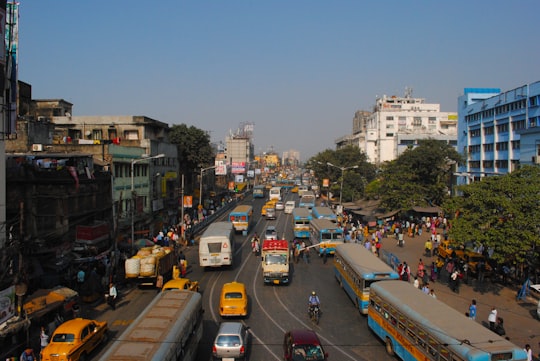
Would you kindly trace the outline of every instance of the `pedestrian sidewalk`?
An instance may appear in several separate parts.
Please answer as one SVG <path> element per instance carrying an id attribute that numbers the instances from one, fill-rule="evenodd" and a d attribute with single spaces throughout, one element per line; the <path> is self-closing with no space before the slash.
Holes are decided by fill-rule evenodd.
<path id="1" fill-rule="evenodd" d="M 475 280 L 470 280 L 469 284 L 461 283 L 457 293 L 450 290 L 444 279 L 430 284 L 430 288 L 434 288 L 437 299 L 449 305 L 455 309 L 466 313 L 472 300 L 476 298 L 477 306 L 477 314 L 476 321 L 488 327 L 487 317 L 493 305 L 498 311 L 498 316 L 503 318 L 507 338 L 515 344 L 522 347 L 526 344 L 530 344 L 534 354 L 540 353 L 540 322 L 536 317 L 536 313 L 538 301 L 537 295 L 529 294 L 525 300 L 516 300 L 520 286 L 504 286 L 498 283 L 494 283 L 488 278 L 481 285 Z M 416 274 L 417 266 L 421 258 L 425 266 L 429 266 L 438 257 L 424 257 L 424 243 L 430 236 L 427 231 L 420 236 L 411 237 L 405 236 L 405 247 L 399 247 L 394 237 L 383 239 L 383 249 L 396 255 L 400 262 L 406 261 L 411 269 L 411 274 Z"/>

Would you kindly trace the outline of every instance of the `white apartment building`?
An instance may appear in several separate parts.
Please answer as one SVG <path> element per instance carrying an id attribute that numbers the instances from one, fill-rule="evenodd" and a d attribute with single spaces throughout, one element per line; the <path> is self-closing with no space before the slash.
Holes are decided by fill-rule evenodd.
<path id="1" fill-rule="evenodd" d="M 456 112 L 440 112 L 440 104 L 428 104 L 421 98 L 414 98 L 409 95 L 402 97 L 385 95 L 377 99 L 374 110 L 366 122 L 365 137 L 358 137 L 360 149 L 365 152 L 370 162 L 379 165 L 384 162 L 394 160 L 407 149 L 418 145 L 419 140 L 431 138 L 445 141 L 452 145 L 457 147 L 457 129 L 458 117 Z"/>

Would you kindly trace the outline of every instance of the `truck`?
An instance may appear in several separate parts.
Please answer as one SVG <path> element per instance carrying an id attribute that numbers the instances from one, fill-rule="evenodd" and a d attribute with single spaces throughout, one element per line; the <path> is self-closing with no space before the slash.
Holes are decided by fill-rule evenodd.
<path id="1" fill-rule="evenodd" d="M 176 263 L 175 254 L 172 248 L 168 247 L 156 246 L 150 247 L 145 247 L 140 249 L 136 255 L 126 260 L 125 265 L 125 275 L 127 280 L 137 282 L 141 285 L 153 285 L 159 288 L 163 286 L 163 280 L 171 278 L 173 267 Z"/>
<path id="2" fill-rule="evenodd" d="M 290 273 L 289 272 L 290 252 L 287 240 L 264 240 L 262 244 L 261 258 L 262 262 L 263 278 L 265 284 L 288 284 L 290 280 L 289 277 Z"/>

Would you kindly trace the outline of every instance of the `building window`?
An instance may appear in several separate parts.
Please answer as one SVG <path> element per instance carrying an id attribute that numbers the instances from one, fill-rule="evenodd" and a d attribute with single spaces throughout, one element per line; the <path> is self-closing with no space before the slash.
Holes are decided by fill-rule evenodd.
<path id="1" fill-rule="evenodd" d="M 127 140 L 139 140 L 139 137 L 138 130 L 127 130 L 125 131 L 124 132 L 124 138 Z"/>
<path id="2" fill-rule="evenodd" d="M 392 133 L 386 133 L 386 137 L 391 137 L 389 138 L 394 137 L 394 134 Z"/>
<path id="3" fill-rule="evenodd" d="M 394 129 L 394 124 L 386 124 L 386 129 Z"/>
<path id="4" fill-rule="evenodd" d="M 525 129 L 525 120 L 522 120 L 518 121 L 512 122 L 512 130 L 515 131 L 523 129 Z"/>
<path id="5" fill-rule="evenodd" d="M 116 129 L 112 128 L 113 129 L 108 129 L 108 138 L 109 140 L 113 140 L 113 139 L 117 138 L 117 133 Z"/>
<path id="6" fill-rule="evenodd" d="M 483 145 L 484 152 L 492 152 L 494 147 L 493 143 L 487 143 Z"/>
<path id="7" fill-rule="evenodd" d="M 497 125 L 497 133 L 499 134 L 504 133 L 508 133 L 509 129 L 509 127 L 508 123 L 504 123 L 504 124 Z"/>
<path id="8" fill-rule="evenodd" d="M 515 149 L 520 149 L 520 141 L 518 140 L 513 140 L 515 141 L 511 141 L 511 145 L 512 149 L 517 150 Z"/>
<path id="9" fill-rule="evenodd" d="M 481 135 L 481 130 L 479 129 L 471 129 L 469 134 L 471 138 L 476 137 L 480 137 Z"/>
<path id="10" fill-rule="evenodd" d="M 435 117 L 428 117 L 428 123 L 431 124 L 436 124 L 437 120 L 437 118 Z"/>
<path id="11" fill-rule="evenodd" d="M 508 142 L 497 142 L 496 145 L 496 150 L 499 151 L 504 151 L 508 150 Z"/>
<path id="12" fill-rule="evenodd" d="M 413 120 L 413 127 L 420 127 L 422 124 L 422 118 L 420 117 L 414 117 Z"/>
<path id="13" fill-rule="evenodd" d="M 494 162 L 496 163 L 495 164 L 497 169 L 507 169 L 508 167 L 508 160 L 498 160 Z"/>
<path id="14" fill-rule="evenodd" d="M 102 133 L 101 129 L 95 129 L 93 130 L 92 131 L 92 139 L 95 140 L 99 140 L 103 139 L 102 137 Z"/>
<path id="15" fill-rule="evenodd" d="M 488 126 L 483 128 L 484 130 L 484 135 L 493 135 L 494 133 L 494 127 L 492 126 Z"/>
<path id="16" fill-rule="evenodd" d="M 387 116 L 386 119 L 388 121 L 393 121 L 394 119 L 394 117 L 392 116 Z"/>

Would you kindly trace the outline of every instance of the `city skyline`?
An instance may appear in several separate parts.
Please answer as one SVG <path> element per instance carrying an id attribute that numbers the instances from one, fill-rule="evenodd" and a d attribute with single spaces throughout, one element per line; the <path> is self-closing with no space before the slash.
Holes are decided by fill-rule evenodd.
<path id="1" fill-rule="evenodd" d="M 442 111 L 457 111 L 457 100 L 466 87 L 497 87 L 504 91 L 539 80 L 536 62 L 540 51 L 535 44 L 535 15 L 540 8 L 540 3 L 532 0 L 513 2 L 502 1 L 404 2 L 376 2 L 338 1 L 330 4 L 323 1 L 225 2 L 119 2 L 25 1 L 20 2 L 18 61 L 19 79 L 32 85 L 34 99 L 64 99 L 74 104 L 73 115 L 143 115 L 172 125 L 184 123 L 208 131 L 215 143 L 223 140 L 243 122 L 254 123 L 253 141 L 256 153 L 272 149 L 280 154 L 290 149 L 297 149 L 303 161 L 326 149 L 335 149 L 334 139 L 350 134 L 355 111 L 373 109 L 376 98 L 385 95 L 404 96 L 406 87 L 413 90 L 412 96 L 440 104 Z"/>

